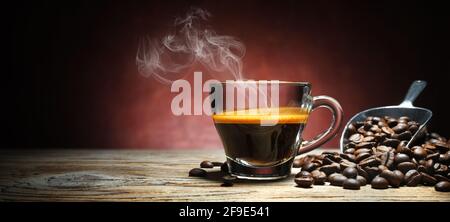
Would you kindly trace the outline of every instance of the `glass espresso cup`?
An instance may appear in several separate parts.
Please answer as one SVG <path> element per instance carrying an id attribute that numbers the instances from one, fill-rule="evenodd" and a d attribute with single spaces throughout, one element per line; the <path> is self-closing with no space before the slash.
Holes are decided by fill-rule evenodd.
<path id="1" fill-rule="evenodd" d="M 306 82 L 252 81 L 229 81 L 212 83 L 211 90 L 212 117 L 216 128 L 223 144 L 225 151 L 229 173 L 241 179 L 264 180 L 272 180 L 284 178 L 290 175 L 292 164 L 295 156 L 312 150 L 322 145 L 334 137 L 341 125 L 343 113 L 341 106 L 335 99 L 327 96 L 320 96 L 312 97 L 311 92 L 311 84 Z M 310 141 L 302 140 L 302 132 L 307 122 L 310 112 L 320 107 L 328 108 L 333 116 L 330 127 Z"/>

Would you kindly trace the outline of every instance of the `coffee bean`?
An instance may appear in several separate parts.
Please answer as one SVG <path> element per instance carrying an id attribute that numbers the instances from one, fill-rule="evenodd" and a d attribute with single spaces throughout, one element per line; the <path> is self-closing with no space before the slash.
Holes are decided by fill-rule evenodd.
<path id="1" fill-rule="evenodd" d="M 440 154 L 438 160 L 439 162 L 445 164 L 449 164 L 450 162 L 450 155 L 448 152 L 444 154 Z"/>
<path id="2" fill-rule="evenodd" d="M 365 179 L 363 176 L 359 176 L 359 174 L 356 179 L 360 184 L 360 186 L 365 186 L 367 183 L 366 177 Z"/>
<path id="3" fill-rule="evenodd" d="M 426 157 L 427 156 L 427 152 L 421 147 L 419 147 L 415 149 L 414 148 L 413 153 L 414 157 L 418 159 L 422 159 Z"/>
<path id="4" fill-rule="evenodd" d="M 356 156 L 352 154 L 351 154 L 343 153 L 345 154 L 340 154 L 340 157 L 351 162 L 355 162 Z"/>
<path id="5" fill-rule="evenodd" d="M 405 175 L 405 179 L 406 185 L 412 187 L 416 186 L 421 183 L 422 176 L 417 170 L 413 169 L 411 170 L 409 170 Z"/>
<path id="6" fill-rule="evenodd" d="M 226 175 L 222 177 L 223 181 L 224 182 L 220 185 L 224 187 L 229 187 L 234 185 L 234 183 L 237 179 L 237 177 L 229 175 Z"/>
<path id="7" fill-rule="evenodd" d="M 355 150 L 354 148 L 349 148 L 345 150 L 344 153 L 349 154 L 354 154 Z"/>
<path id="8" fill-rule="evenodd" d="M 360 142 L 362 143 L 358 143 L 356 146 L 356 149 L 366 148 L 370 148 L 369 149 L 376 145 L 376 143 L 374 142 Z"/>
<path id="9" fill-rule="evenodd" d="M 367 133 L 366 132 L 364 128 L 364 126 L 361 126 L 361 127 L 357 129 L 357 131 L 358 133 L 363 135 L 363 134 Z"/>
<path id="10" fill-rule="evenodd" d="M 349 140 L 355 143 L 359 143 L 362 142 L 363 138 L 364 138 L 361 134 L 357 133 L 354 134 L 349 137 Z"/>
<path id="11" fill-rule="evenodd" d="M 295 178 L 295 183 L 299 186 L 297 187 L 305 188 L 309 188 L 313 185 L 313 181 L 314 181 L 312 177 L 297 177 L 299 178 Z"/>
<path id="12" fill-rule="evenodd" d="M 372 120 L 373 124 L 376 124 L 381 121 L 381 118 L 379 117 L 373 117 Z"/>
<path id="13" fill-rule="evenodd" d="M 392 168 L 393 167 L 395 155 L 393 151 L 388 151 L 390 152 L 384 152 L 381 157 L 381 164 L 389 168 Z"/>
<path id="14" fill-rule="evenodd" d="M 298 158 L 300 159 L 294 159 L 293 164 L 293 166 L 291 167 L 296 168 L 300 168 L 303 164 L 304 163 L 302 158 Z"/>
<path id="15" fill-rule="evenodd" d="M 368 173 L 358 165 L 356 167 L 358 174 L 358 175 L 363 177 L 367 180 L 369 177 Z"/>
<path id="16" fill-rule="evenodd" d="M 372 151 L 371 149 L 367 148 L 361 148 L 357 150 L 354 152 L 354 155 L 358 156 L 359 155 L 365 153 L 369 153 L 369 155 Z"/>
<path id="17" fill-rule="evenodd" d="M 360 166 L 364 168 L 364 167 L 369 166 L 369 167 L 376 166 L 380 165 L 381 164 L 380 160 L 377 159 L 372 156 L 370 157 L 365 159 L 360 162 L 359 163 Z"/>
<path id="18" fill-rule="evenodd" d="M 357 131 L 357 129 L 354 124 L 349 124 L 347 128 L 347 132 L 351 135 L 355 134 Z"/>
<path id="19" fill-rule="evenodd" d="M 189 176 L 196 177 L 205 177 L 207 175 L 207 171 L 204 170 L 199 168 L 194 168 L 189 171 Z"/>
<path id="20" fill-rule="evenodd" d="M 372 122 L 370 121 L 365 121 L 363 126 L 365 131 L 369 131 L 372 127 Z"/>
<path id="21" fill-rule="evenodd" d="M 440 174 L 446 176 L 449 171 L 448 166 L 444 164 L 439 164 L 439 168 L 436 168 L 437 163 L 436 165 L 435 163 L 434 168 L 435 170 L 434 171 L 435 173 Z"/>
<path id="22" fill-rule="evenodd" d="M 393 135 L 395 133 L 391 128 L 387 127 L 382 127 L 381 129 L 383 133 L 387 134 L 388 135 Z"/>
<path id="23" fill-rule="evenodd" d="M 301 171 L 295 175 L 295 178 L 302 177 L 310 177 L 313 175 L 309 172 L 307 171 L 303 171 L 303 170 Z"/>
<path id="24" fill-rule="evenodd" d="M 393 172 L 400 181 L 400 185 L 402 185 L 404 182 L 404 175 L 401 171 L 397 170 L 394 170 Z"/>
<path id="25" fill-rule="evenodd" d="M 330 165 L 325 165 L 319 168 L 319 170 L 323 172 L 327 175 L 330 175 L 339 171 L 340 169 L 339 164 L 335 163 L 334 163 Z"/>
<path id="26" fill-rule="evenodd" d="M 343 170 L 343 175 L 347 177 L 347 178 L 351 178 L 356 179 L 357 175 L 358 175 L 357 170 L 356 168 L 352 167 L 348 167 Z"/>
<path id="27" fill-rule="evenodd" d="M 442 182 L 438 182 L 435 186 L 435 190 L 441 192 L 450 192 L 450 182 L 446 181 L 440 181 Z"/>
<path id="28" fill-rule="evenodd" d="M 223 163 L 224 162 L 212 162 L 213 166 L 216 167 L 221 167 Z"/>
<path id="29" fill-rule="evenodd" d="M 411 125 L 408 130 L 413 134 L 415 134 L 418 130 L 419 129 L 418 125 Z"/>
<path id="30" fill-rule="evenodd" d="M 200 167 L 203 168 L 213 168 L 214 166 L 214 164 L 212 162 L 208 161 L 203 161 L 200 163 Z"/>
<path id="31" fill-rule="evenodd" d="M 310 172 L 316 169 L 317 169 L 318 165 L 318 164 L 310 162 L 308 163 L 307 163 L 302 167 L 302 171 L 304 170 Z"/>
<path id="32" fill-rule="evenodd" d="M 442 153 L 448 152 L 450 149 L 450 144 L 448 144 L 441 142 L 437 142 L 439 143 L 435 143 L 436 148 Z"/>
<path id="33" fill-rule="evenodd" d="M 401 140 L 395 139 L 387 139 L 385 140 L 380 144 L 391 147 L 397 147 L 399 145 L 400 141 Z"/>
<path id="34" fill-rule="evenodd" d="M 434 174 L 433 176 L 436 180 L 440 182 L 441 181 L 449 181 L 450 183 L 450 179 L 446 177 L 439 174 Z"/>
<path id="35" fill-rule="evenodd" d="M 225 173 L 229 173 L 229 170 L 227 162 L 224 162 L 221 166 L 221 171 Z"/>
<path id="36" fill-rule="evenodd" d="M 368 130 L 371 130 L 366 133 L 370 133 L 369 132 L 372 134 L 368 134 L 365 136 L 371 136 L 375 134 L 376 133 L 380 133 L 382 132 L 381 128 L 377 125 L 372 125 L 372 127 Z"/>
<path id="37" fill-rule="evenodd" d="M 344 189 L 357 190 L 361 189 L 360 188 L 360 182 L 358 180 L 351 178 L 349 178 L 345 180 L 342 185 Z"/>
<path id="38" fill-rule="evenodd" d="M 399 134 L 404 132 L 405 131 L 409 128 L 407 124 L 403 123 L 400 123 L 398 124 L 394 127 L 392 129 L 395 133 Z"/>
<path id="39" fill-rule="evenodd" d="M 403 162 L 397 165 L 397 169 L 401 171 L 404 174 L 406 174 L 408 171 L 416 168 L 416 164 L 415 164 L 411 162 Z"/>
<path id="40" fill-rule="evenodd" d="M 397 153 L 395 156 L 394 161 L 397 165 L 398 164 L 405 162 L 409 162 L 410 160 L 409 156 L 403 153 Z"/>
<path id="41" fill-rule="evenodd" d="M 395 127 L 397 125 L 398 121 L 397 119 L 393 118 L 389 118 L 388 120 L 387 118 L 387 123 L 389 127 Z"/>
<path id="42" fill-rule="evenodd" d="M 399 121 L 408 122 L 410 121 L 410 118 L 407 116 L 401 116 L 399 119 Z"/>
<path id="43" fill-rule="evenodd" d="M 337 175 L 332 176 L 334 177 L 329 177 L 330 184 L 334 186 L 342 186 L 344 182 L 347 178 L 348 177 L 346 177 L 341 174 L 337 174 Z"/>
<path id="44" fill-rule="evenodd" d="M 438 182 L 437 181 L 435 178 L 428 174 L 423 172 L 421 172 L 422 179 L 422 183 L 425 185 L 433 186 L 434 185 Z"/>
<path id="45" fill-rule="evenodd" d="M 378 176 L 377 176 L 372 180 L 371 185 L 371 187 L 374 189 L 387 189 L 389 185 L 389 183 L 385 178 Z"/>
<path id="46" fill-rule="evenodd" d="M 391 151 L 393 149 L 390 147 L 385 146 L 381 145 L 383 146 L 377 146 L 376 149 L 377 152 L 381 152 L 382 153 Z"/>
<path id="47" fill-rule="evenodd" d="M 412 133 L 409 131 L 405 131 L 399 134 L 398 135 L 397 139 L 401 140 L 405 140 L 409 141 L 412 137 Z"/>
<path id="48" fill-rule="evenodd" d="M 388 181 L 391 186 L 396 188 L 400 186 L 401 183 L 403 178 L 398 175 L 400 174 L 397 174 L 392 171 L 388 170 L 385 170 L 381 172 L 379 176 L 384 178 Z"/>
<path id="49" fill-rule="evenodd" d="M 325 173 L 321 171 L 317 170 L 315 170 L 311 172 L 311 174 L 314 180 L 314 185 L 324 185 L 327 179 L 327 177 Z"/>
<path id="50" fill-rule="evenodd" d="M 373 156 L 369 153 L 363 152 L 365 153 L 360 153 L 360 154 L 356 156 L 355 160 L 356 162 L 360 162 L 365 159 L 370 157 Z"/>
<path id="51" fill-rule="evenodd" d="M 408 156 L 412 156 L 412 152 L 411 149 L 407 148 L 406 146 L 402 146 L 400 143 L 399 146 L 397 146 L 396 152 L 398 153 L 402 153 L 408 155 Z"/>
<path id="52" fill-rule="evenodd" d="M 377 167 L 364 167 L 366 168 L 362 168 L 368 173 L 368 181 L 372 181 L 373 178 L 377 176 L 381 173 L 381 170 Z"/>
<path id="53" fill-rule="evenodd" d="M 344 170 L 349 167 L 356 167 L 356 163 L 351 162 L 347 160 L 344 160 L 339 163 L 341 164 L 339 164 L 341 172 L 343 170 Z"/>

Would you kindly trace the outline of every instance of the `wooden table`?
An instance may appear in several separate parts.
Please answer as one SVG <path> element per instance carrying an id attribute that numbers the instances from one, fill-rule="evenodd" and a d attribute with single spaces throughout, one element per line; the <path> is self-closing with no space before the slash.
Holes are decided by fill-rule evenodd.
<path id="1" fill-rule="evenodd" d="M 7 201 L 434 201 L 450 201 L 450 193 L 440 193 L 435 191 L 433 187 L 403 187 L 399 189 L 375 190 L 366 185 L 357 191 L 353 191 L 327 185 L 306 189 L 296 188 L 292 177 L 283 180 L 270 182 L 238 181 L 233 187 L 222 187 L 219 173 L 212 173 L 206 178 L 200 178 L 188 177 L 188 171 L 192 168 L 197 167 L 202 160 L 223 161 L 224 155 L 222 150 L 184 150 L 180 151 L 164 150 L 151 151 L 147 150 L 105 150 L 85 149 L 73 150 L 62 149 L 58 150 L 6 150 L 0 151 L 0 201 Z"/>

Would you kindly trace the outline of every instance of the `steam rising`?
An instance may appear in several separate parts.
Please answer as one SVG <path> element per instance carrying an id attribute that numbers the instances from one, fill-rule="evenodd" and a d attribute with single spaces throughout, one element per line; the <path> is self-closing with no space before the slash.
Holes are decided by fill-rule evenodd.
<path id="1" fill-rule="evenodd" d="M 219 74 L 224 74 L 236 80 L 243 80 L 242 67 L 242 59 L 245 54 L 245 45 L 231 36 L 219 35 L 205 25 L 211 15 L 205 10 L 195 8 L 190 10 L 184 18 L 177 18 L 175 21 L 175 33 L 166 36 L 159 40 L 147 38 L 142 41 L 137 53 L 136 60 L 139 72 L 144 76 L 149 77 L 151 76 L 163 83 L 168 84 L 181 77 L 183 71 L 185 71 L 195 63 L 198 62 L 212 71 L 212 75 L 216 77 Z"/>

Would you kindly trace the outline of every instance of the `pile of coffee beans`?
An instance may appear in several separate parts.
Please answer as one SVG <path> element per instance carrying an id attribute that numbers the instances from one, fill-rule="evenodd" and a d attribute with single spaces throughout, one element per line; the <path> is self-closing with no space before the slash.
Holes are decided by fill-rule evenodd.
<path id="1" fill-rule="evenodd" d="M 319 155 L 307 155 L 294 161 L 294 166 L 302 169 L 297 175 L 295 181 L 299 187 L 310 187 L 314 185 L 324 184 L 323 178 L 333 186 L 341 186 L 345 189 L 356 190 L 369 183 L 373 189 L 386 189 L 390 187 L 394 188 L 406 185 L 412 187 L 420 185 L 435 186 L 435 191 L 450 192 L 450 141 L 436 133 L 429 133 L 425 130 L 422 138 L 409 149 L 406 145 L 419 128 L 419 124 L 406 117 L 395 118 L 386 116 L 384 117 L 367 117 L 365 121 L 352 123 L 348 128 L 349 134 L 347 138 L 344 153 L 332 152 L 324 152 Z"/>

